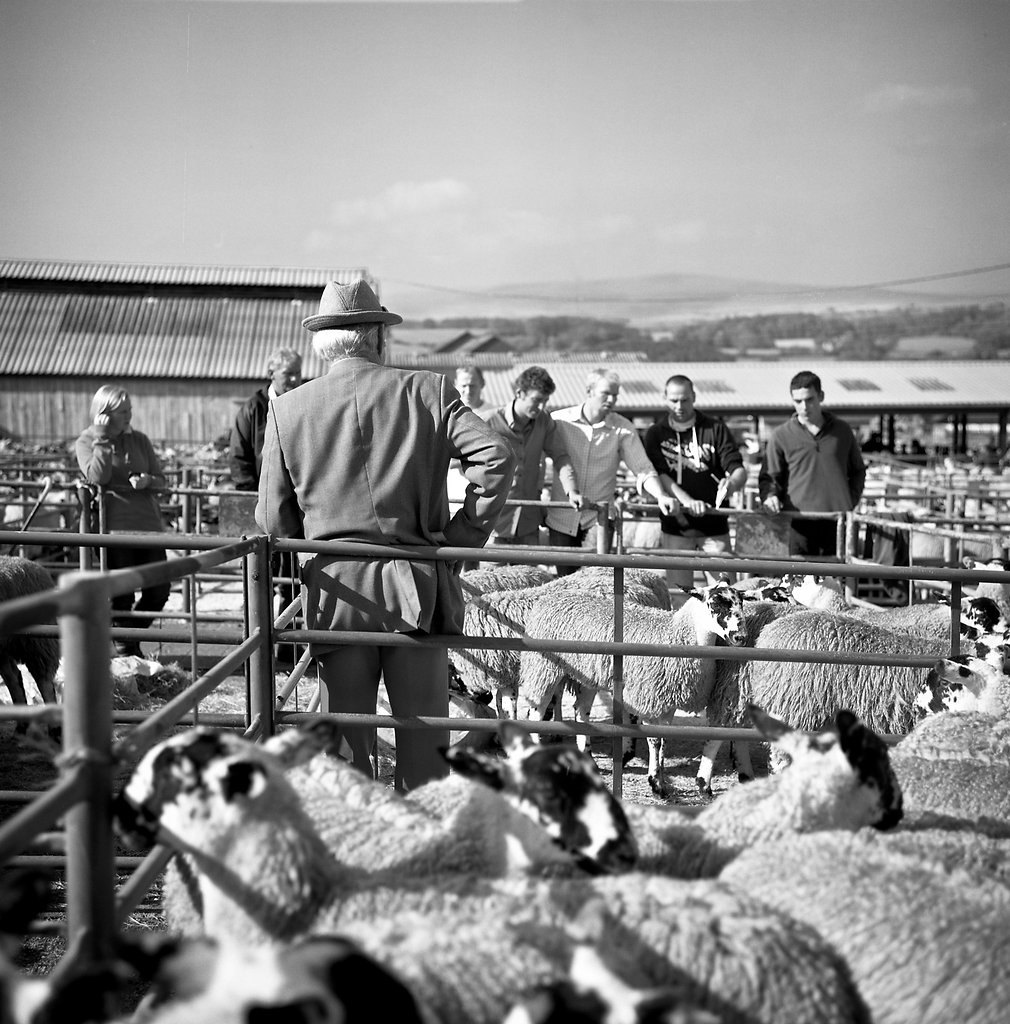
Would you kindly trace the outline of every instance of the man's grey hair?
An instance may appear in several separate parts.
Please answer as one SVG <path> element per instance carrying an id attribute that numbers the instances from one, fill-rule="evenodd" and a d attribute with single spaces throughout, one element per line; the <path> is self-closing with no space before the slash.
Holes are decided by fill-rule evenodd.
<path id="1" fill-rule="evenodd" d="M 382 325 L 373 323 L 356 325 L 348 328 L 319 330 L 313 336 L 312 343 L 314 351 L 324 362 L 331 363 L 340 359 L 366 354 L 379 354 L 380 334 Z"/>
<path id="2" fill-rule="evenodd" d="M 613 370 L 602 368 L 596 368 L 589 372 L 586 378 L 586 385 L 587 391 L 591 392 L 599 381 L 604 380 L 613 385 L 620 386 L 620 379 L 618 374 Z"/>
<path id="3" fill-rule="evenodd" d="M 267 371 L 268 375 L 272 374 L 275 370 L 287 367 L 296 364 L 300 365 L 302 361 L 302 355 L 297 351 L 290 348 L 281 348 L 271 353 L 268 359 L 267 366 Z"/>

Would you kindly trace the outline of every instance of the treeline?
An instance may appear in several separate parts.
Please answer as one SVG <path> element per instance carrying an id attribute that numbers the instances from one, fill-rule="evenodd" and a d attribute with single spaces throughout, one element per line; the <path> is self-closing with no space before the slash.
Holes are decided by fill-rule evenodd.
<path id="1" fill-rule="evenodd" d="M 655 341 L 650 333 L 621 321 L 581 317 L 487 318 L 458 318 L 424 321 L 424 326 L 478 329 L 500 335 L 515 351 L 545 350 L 600 353 L 642 350 L 653 361 L 707 361 L 734 358 L 746 349 L 771 347 L 776 340 L 795 338 L 813 339 L 821 350 L 849 359 L 887 359 L 900 338 L 935 335 L 970 338 L 976 342 L 975 358 L 996 359 L 1000 351 L 1010 349 L 1010 306 L 1004 303 L 923 309 L 911 307 L 853 315 L 829 311 L 823 314 L 789 313 L 729 317 L 684 325 L 673 329 L 670 337 Z"/>

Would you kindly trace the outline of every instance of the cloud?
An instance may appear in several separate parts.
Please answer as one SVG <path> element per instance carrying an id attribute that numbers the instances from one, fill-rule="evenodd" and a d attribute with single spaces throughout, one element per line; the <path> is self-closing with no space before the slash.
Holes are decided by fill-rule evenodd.
<path id="1" fill-rule="evenodd" d="M 865 109 L 873 113 L 894 113 L 909 109 L 931 109 L 972 106 L 976 100 L 976 94 L 970 86 L 919 86 L 897 83 L 887 83 L 864 97 L 863 104 Z"/>
<path id="2" fill-rule="evenodd" d="M 455 179 L 444 178 L 430 181 L 418 182 L 405 181 L 394 183 L 376 197 L 350 200 L 337 200 L 331 209 L 331 222 L 334 227 L 343 228 L 373 225 L 385 225 L 407 219 L 422 218 L 438 213 L 457 209 L 469 199 L 470 191 L 467 185 Z"/>

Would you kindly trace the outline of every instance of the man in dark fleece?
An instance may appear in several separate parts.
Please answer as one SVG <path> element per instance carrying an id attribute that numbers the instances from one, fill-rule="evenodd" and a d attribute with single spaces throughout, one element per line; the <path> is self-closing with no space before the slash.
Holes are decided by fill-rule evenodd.
<path id="1" fill-rule="evenodd" d="M 795 415 L 773 431 L 766 448 L 759 477 L 759 497 L 767 511 L 840 512 L 850 511 L 858 504 L 864 488 L 866 470 L 858 441 L 849 425 L 822 407 L 824 395 L 819 377 L 811 371 L 802 371 L 792 378 L 789 386 Z M 837 555 L 837 520 L 805 520 L 798 517 L 791 522 L 791 553 L 813 557 Z"/>

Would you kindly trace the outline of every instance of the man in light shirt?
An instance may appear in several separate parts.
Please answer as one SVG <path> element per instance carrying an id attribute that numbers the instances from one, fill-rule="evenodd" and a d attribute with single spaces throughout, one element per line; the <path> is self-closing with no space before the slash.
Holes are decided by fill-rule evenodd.
<path id="1" fill-rule="evenodd" d="M 613 411 L 620 391 L 619 375 L 610 370 L 596 369 L 589 374 L 586 385 L 587 399 L 580 405 L 562 409 L 553 413 L 554 422 L 568 452 L 584 502 L 602 503 L 612 501 L 615 495 L 618 469 L 622 462 L 635 477 L 639 491 L 651 495 L 659 504 L 663 513 L 672 515 L 679 510 L 679 503 L 664 487 L 632 423 Z M 596 549 L 598 525 L 596 510 L 550 508 L 546 517 L 551 545 Z M 565 495 L 556 477 L 552 489 L 552 501 L 565 501 Z M 558 566 L 558 574 L 563 575 L 575 571 L 575 566 Z M 609 550 L 611 529 L 608 523 L 604 547 Z"/>

